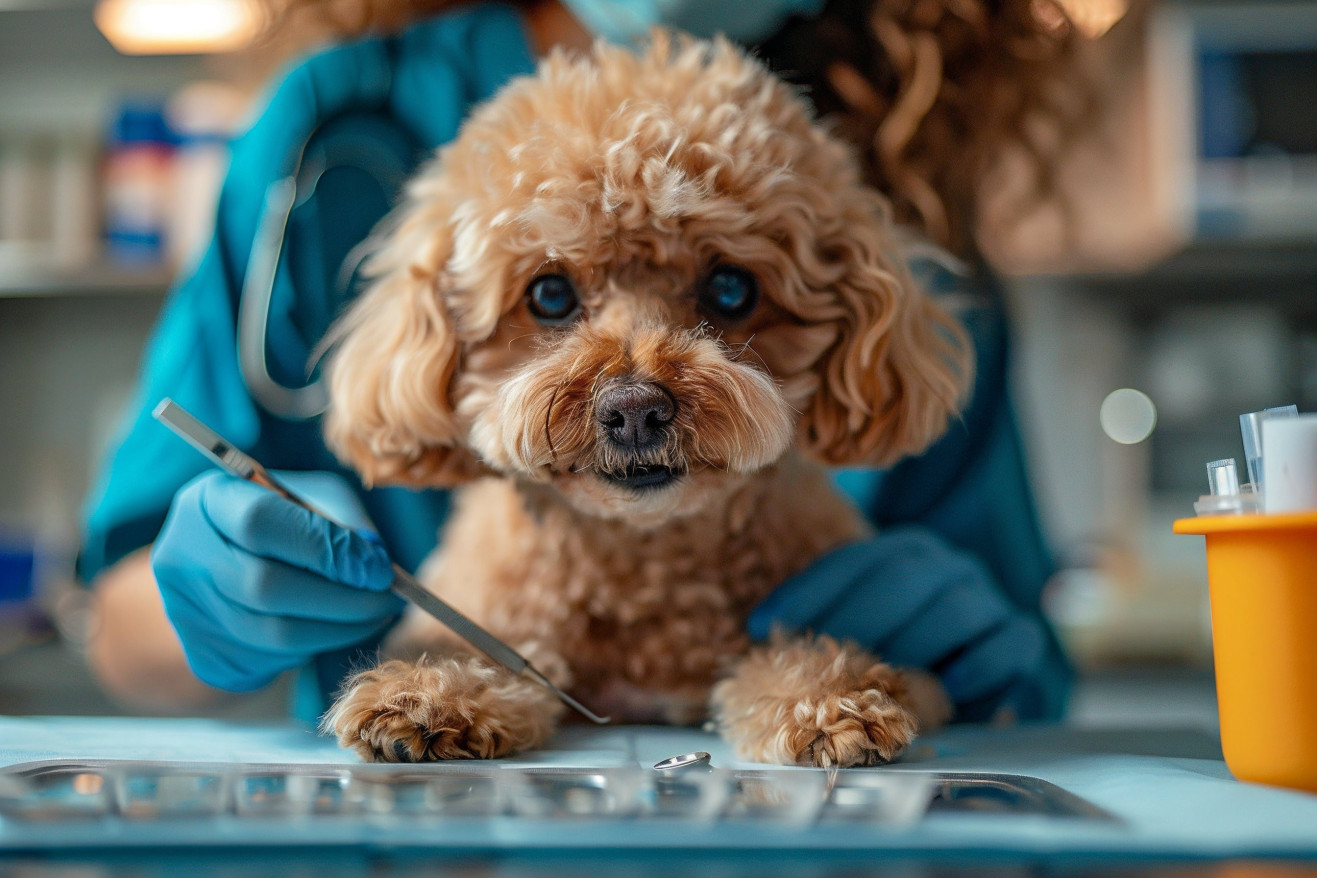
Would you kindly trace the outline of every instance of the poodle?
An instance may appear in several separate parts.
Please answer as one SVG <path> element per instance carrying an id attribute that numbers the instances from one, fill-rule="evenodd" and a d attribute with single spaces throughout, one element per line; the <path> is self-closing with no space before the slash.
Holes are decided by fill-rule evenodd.
<path id="1" fill-rule="evenodd" d="M 971 365 L 964 332 L 910 281 L 885 200 L 866 186 L 850 149 L 816 121 L 803 98 L 736 46 L 656 32 L 641 51 L 599 44 L 586 54 L 555 53 L 475 111 L 458 134 L 411 182 L 404 207 L 371 263 L 371 285 L 331 333 L 331 407 L 324 424 L 331 447 L 369 483 L 460 488 L 440 546 L 420 572 L 426 587 L 518 649 L 559 686 L 599 711 L 634 722 L 697 723 L 711 717 L 742 759 L 790 764 L 848 766 L 885 763 L 951 710 L 933 678 L 894 669 L 851 643 L 778 633 L 766 644 L 751 644 L 744 625 L 754 605 L 825 552 L 870 533 L 863 516 L 832 489 L 825 465 L 884 465 L 922 450 L 941 434 L 962 399 Z M 367 760 L 402 761 L 496 757 L 540 745 L 565 710 L 548 690 L 495 664 L 428 617 L 413 613 L 389 635 L 383 663 L 348 677 L 323 726 Z"/>

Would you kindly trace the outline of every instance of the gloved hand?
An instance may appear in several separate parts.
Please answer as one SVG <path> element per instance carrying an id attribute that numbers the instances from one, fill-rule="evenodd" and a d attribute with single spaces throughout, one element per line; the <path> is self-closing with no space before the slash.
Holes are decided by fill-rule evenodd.
<path id="1" fill-rule="evenodd" d="M 1060 716 L 1069 684 L 1069 667 L 1042 619 L 1009 603 L 980 561 L 923 528 L 908 526 L 886 530 L 868 541 L 848 545 L 828 554 L 780 587 L 753 611 L 746 628 L 753 639 L 765 639 L 775 627 L 791 632 L 809 632 L 853 640 L 893 665 L 927 669 L 938 675 L 956 707 L 957 720 L 987 719 L 1004 709 L 1023 719 Z"/>
<path id="2" fill-rule="evenodd" d="M 219 471 L 211 471 L 192 480 L 178 492 L 152 551 L 152 564 L 166 612 L 181 641 L 190 668 L 204 684 L 231 691 L 251 691 L 269 683 L 283 671 L 303 664 L 316 654 L 357 644 L 386 628 L 405 603 L 388 590 L 393 575 L 387 554 L 373 532 L 336 526 L 267 489 Z M 291 490 L 343 523 L 361 526 L 367 519 L 346 481 L 331 473 L 276 473 Z"/>

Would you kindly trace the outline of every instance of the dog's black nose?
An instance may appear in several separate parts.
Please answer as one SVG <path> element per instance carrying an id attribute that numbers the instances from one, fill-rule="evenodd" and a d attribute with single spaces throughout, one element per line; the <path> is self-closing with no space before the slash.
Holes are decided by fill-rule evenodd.
<path id="1" fill-rule="evenodd" d="M 651 383 L 621 385 L 606 391 L 597 402 L 597 418 L 607 437 L 622 447 L 640 449 L 656 444 L 665 426 L 671 422 L 675 414 L 675 404 L 670 394 L 661 386 Z"/>

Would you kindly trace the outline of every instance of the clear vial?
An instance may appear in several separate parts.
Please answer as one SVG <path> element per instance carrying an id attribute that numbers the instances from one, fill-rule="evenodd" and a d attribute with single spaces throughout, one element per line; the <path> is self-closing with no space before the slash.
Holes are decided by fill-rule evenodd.
<path id="1" fill-rule="evenodd" d="M 1209 484 L 1209 494 L 1216 496 L 1238 495 L 1240 491 L 1237 468 L 1234 458 L 1211 461 L 1206 464 Z"/>

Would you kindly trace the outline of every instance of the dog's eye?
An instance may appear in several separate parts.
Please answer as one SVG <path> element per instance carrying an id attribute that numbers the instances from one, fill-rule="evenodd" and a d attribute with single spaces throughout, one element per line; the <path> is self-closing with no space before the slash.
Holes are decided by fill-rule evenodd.
<path id="1" fill-rule="evenodd" d="M 699 293 L 699 304 L 709 314 L 719 320 L 733 322 L 745 319 L 752 313 L 758 302 L 759 296 L 758 285 L 753 275 L 744 269 L 732 266 L 720 266 L 713 269 L 706 277 Z"/>
<path id="2" fill-rule="evenodd" d="M 550 325 L 565 323 L 575 315 L 579 308 L 579 300 L 571 280 L 562 274 L 546 274 L 536 278 L 528 285 L 526 296 L 529 309 L 533 315 L 539 322 Z"/>

